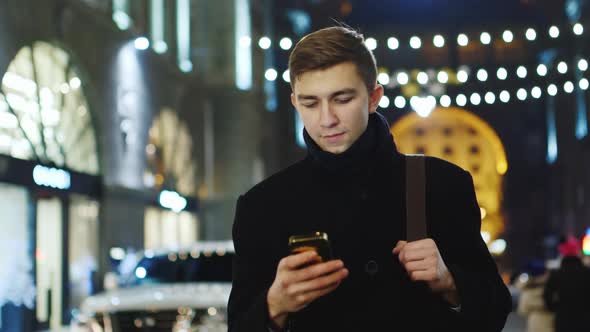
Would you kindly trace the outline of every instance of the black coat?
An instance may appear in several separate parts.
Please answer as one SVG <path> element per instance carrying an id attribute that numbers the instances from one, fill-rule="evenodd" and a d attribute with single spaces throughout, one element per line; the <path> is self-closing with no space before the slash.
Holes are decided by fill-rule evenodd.
<path id="1" fill-rule="evenodd" d="M 233 230 L 235 249 L 233 287 L 228 306 L 229 332 L 268 332 L 268 312 L 266 294 L 274 279 L 279 261 L 288 254 L 288 239 L 291 235 L 322 231 L 329 235 L 334 256 L 342 260 L 350 274 L 333 293 L 317 300 L 301 311 L 290 316 L 291 331 L 501 331 L 511 307 L 510 295 L 498 274 L 496 266 L 480 236 L 480 213 L 470 175 L 455 165 L 435 158 L 426 158 L 427 186 L 426 192 L 428 233 L 435 241 L 447 266 L 453 275 L 461 298 L 461 313 L 454 312 L 439 294 L 435 294 L 423 283 L 411 282 L 392 250 L 397 242 L 405 238 L 405 157 L 397 152 L 392 137 L 387 133 L 386 138 L 379 146 L 375 156 L 366 168 L 350 173 L 328 170 L 317 159 L 310 156 L 260 183 L 238 199 Z M 372 260 L 378 263 L 378 273 L 371 275 L 365 272 L 366 263 Z"/>
<path id="2" fill-rule="evenodd" d="M 590 269 L 584 266 L 578 257 L 565 257 L 562 261 L 560 269 L 552 272 L 545 287 L 544 296 L 545 302 L 548 309 L 555 312 L 555 332 L 563 332 L 587 331 L 589 324 L 588 320 L 590 316 Z"/>

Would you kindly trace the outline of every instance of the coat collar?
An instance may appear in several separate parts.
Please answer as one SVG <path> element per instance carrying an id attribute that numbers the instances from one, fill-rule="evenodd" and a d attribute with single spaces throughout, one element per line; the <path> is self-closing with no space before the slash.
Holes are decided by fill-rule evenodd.
<path id="1" fill-rule="evenodd" d="M 375 167 L 379 163 L 383 163 L 390 164 L 391 161 L 397 162 L 401 159 L 401 155 L 398 151 L 389 127 L 387 120 L 378 112 L 370 114 L 367 128 L 363 134 L 353 144 L 349 149 L 344 152 L 339 154 L 335 154 L 322 150 L 304 129 L 304 138 L 308 148 L 308 158 L 317 169 L 336 175 L 352 175 L 365 172 Z"/>

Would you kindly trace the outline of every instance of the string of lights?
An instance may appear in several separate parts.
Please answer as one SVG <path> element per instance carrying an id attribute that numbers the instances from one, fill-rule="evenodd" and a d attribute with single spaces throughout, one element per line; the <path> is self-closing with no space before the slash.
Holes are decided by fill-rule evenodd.
<path id="1" fill-rule="evenodd" d="M 539 99 L 544 95 L 555 96 L 561 93 L 572 94 L 576 87 L 576 83 L 570 79 L 562 83 L 558 82 L 539 84 L 531 86 L 531 80 L 522 80 L 529 87 L 519 87 L 508 89 L 504 88 L 494 91 L 490 90 L 486 91 L 458 92 L 454 94 L 444 93 L 439 95 L 433 94 L 425 94 L 421 92 L 417 95 L 406 97 L 399 95 L 393 97 L 393 105 L 399 109 L 405 109 L 409 104 L 414 110 L 421 107 L 416 104 L 428 104 L 432 106 L 427 108 L 434 108 L 437 104 L 443 107 L 449 107 L 453 105 L 464 107 L 468 104 L 475 106 L 483 104 L 491 105 L 497 102 L 506 103 L 513 101 L 525 101 L 529 98 Z M 393 79 L 397 80 L 399 86 L 408 85 L 410 78 L 407 72 L 397 72 Z M 577 81 L 577 87 L 583 91 L 588 91 L 590 84 L 588 78 L 583 77 Z M 381 73 L 378 78 L 379 83 L 387 87 L 392 87 L 389 74 Z M 427 72 L 420 72 L 415 76 L 417 82 L 422 85 L 428 84 Z M 386 94 L 382 98 L 379 104 L 381 108 L 386 109 L 390 107 L 391 101 L 390 97 Z M 437 76 L 437 82 L 446 85 L 449 81 L 445 71 L 440 71 Z M 479 69 L 475 75 L 479 81 L 486 82 L 488 73 L 483 69 Z M 267 80 L 276 80 L 278 75 L 277 71 L 273 69 L 268 69 L 265 74 Z M 537 67 L 537 74 L 541 77 L 548 76 L 548 68 L 542 64 Z M 527 74 L 526 67 L 520 65 L 515 72 L 519 78 L 526 78 Z M 463 68 L 456 73 L 457 81 L 461 84 L 468 82 L 467 78 L 462 78 L 461 72 L 468 73 L 467 69 Z M 504 81 L 507 76 L 506 68 L 500 67 L 497 71 L 497 78 Z M 582 58 L 578 63 L 579 70 L 585 72 L 588 68 L 588 62 Z M 567 70 L 567 64 L 561 62 L 556 66 L 561 74 L 565 74 Z M 289 71 L 285 70 L 282 75 L 285 82 L 289 82 Z M 388 89 L 385 91 L 395 91 L 395 89 Z"/>
<path id="2" fill-rule="evenodd" d="M 513 75 L 520 79 L 524 79 L 530 76 L 528 72 L 534 72 L 540 77 L 545 77 L 551 74 L 551 70 L 556 69 L 557 73 L 565 76 L 571 68 L 576 68 L 585 73 L 589 67 L 588 60 L 582 58 L 577 60 L 574 64 L 569 64 L 565 61 L 559 61 L 554 67 L 550 67 L 544 64 L 539 64 L 535 66 L 529 66 L 521 65 L 515 68 L 508 68 L 501 66 L 494 68 L 487 67 L 485 68 L 479 67 L 471 68 L 468 66 L 460 66 L 455 73 L 450 68 L 439 70 L 430 69 L 426 70 L 415 69 L 411 70 L 399 70 L 390 74 L 385 70 L 381 70 L 377 78 L 378 82 L 388 88 L 393 88 L 406 85 L 413 81 L 423 85 L 435 82 L 443 84 L 453 84 L 460 85 L 468 82 L 473 75 L 480 81 L 483 82 L 490 80 L 490 73 L 494 73 L 498 80 L 503 81 L 508 79 L 511 74 L 509 71 L 514 69 Z M 275 81 L 278 77 L 278 72 L 275 68 L 270 68 L 265 71 L 265 78 L 270 81 Z M 285 82 L 290 82 L 289 71 L 284 69 L 282 77 Z"/>
<path id="3" fill-rule="evenodd" d="M 445 107 L 457 106 L 461 107 L 500 103 L 506 104 L 562 94 L 572 94 L 577 88 L 583 91 L 589 90 L 589 81 L 584 76 L 589 68 L 588 60 L 582 57 L 577 57 L 573 60 L 560 57 L 549 63 L 533 63 L 517 65 L 501 64 L 494 66 L 461 65 L 456 68 L 444 67 L 424 69 L 397 69 L 379 68 L 377 81 L 386 88 L 386 93 L 380 101 L 379 106 L 383 109 L 394 107 L 402 110 L 409 107 L 425 118 L 438 105 Z M 364 41 L 369 49 L 375 50 L 382 45 L 393 51 L 407 46 L 414 50 L 432 46 L 442 48 L 446 46 L 462 48 L 478 42 L 485 46 L 489 45 L 508 44 L 525 40 L 529 43 L 548 41 L 570 41 L 567 37 L 584 38 L 584 25 L 579 22 L 565 26 L 551 25 L 542 30 L 529 27 L 521 29 L 506 29 L 493 32 L 484 31 L 472 34 L 460 33 L 452 36 L 439 34 L 427 37 L 415 35 L 403 37 L 399 36 L 389 36 L 385 41 L 369 37 Z M 280 76 L 284 82 L 290 83 L 289 69 L 283 69 L 281 74 L 277 68 L 266 68 L 264 74 L 266 81 L 276 81 Z M 270 50 L 273 46 L 273 41 L 266 35 L 258 39 L 258 47 L 263 50 Z M 294 44 L 290 37 L 281 37 L 277 44 L 283 51 L 289 51 Z M 252 42 L 251 36 L 241 38 L 240 45 L 250 46 Z M 496 86 L 488 88 L 482 87 L 481 82 L 496 81 Z"/>
<path id="4" fill-rule="evenodd" d="M 519 29 L 518 32 L 510 29 L 504 29 L 496 38 L 506 43 L 511 43 L 517 40 L 517 34 L 530 42 L 537 41 L 542 33 L 531 27 L 523 29 Z M 421 49 L 429 38 L 414 35 L 402 40 L 402 37 L 396 36 L 391 36 L 386 39 L 384 43 L 389 50 L 397 50 L 403 45 L 402 41 L 407 43 L 412 49 Z M 562 26 L 552 25 L 546 29 L 546 36 L 552 39 L 557 39 L 565 34 L 561 32 L 570 31 L 575 36 L 579 37 L 583 35 L 585 30 L 583 24 L 579 22 L 566 27 Z M 482 45 L 491 45 L 495 40 L 490 32 L 485 31 L 471 35 L 478 40 Z M 468 46 L 472 41 L 467 33 L 460 33 L 455 36 L 456 45 L 463 47 Z M 431 38 L 432 45 L 438 48 L 444 47 L 449 41 L 441 34 L 436 34 Z M 258 46 L 264 50 L 269 50 L 273 44 L 272 40 L 268 36 L 264 36 L 258 39 Z M 281 37 L 278 43 L 279 47 L 285 51 L 289 50 L 293 45 L 292 39 L 288 37 Z M 369 49 L 376 50 L 381 43 L 375 38 L 369 37 L 364 41 Z M 242 36 L 239 45 L 243 47 L 249 47 L 253 39 L 249 36 Z"/>
<path id="5" fill-rule="evenodd" d="M 512 100 L 525 101 L 529 98 L 538 99 L 544 95 L 555 96 L 560 93 L 571 94 L 575 88 L 575 84 L 571 81 L 566 81 L 561 88 L 553 83 L 543 86 L 534 86 L 530 88 L 506 89 L 499 91 L 473 92 L 469 94 L 463 93 L 458 93 L 454 95 L 446 94 L 439 96 L 430 95 L 424 96 L 414 96 L 407 98 L 400 95 L 393 97 L 393 105 L 399 109 L 405 109 L 408 103 L 412 104 L 412 100 L 419 100 L 415 98 L 425 98 L 443 107 L 448 107 L 455 105 L 463 107 L 469 104 L 477 106 L 485 103 L 491 105 L 497 102 L 508 103 Z M 584 91 L 589 89 L 590 83 L 587 78 L 582 78 L 578 83 L 578 88 Z M 384 109 L 389 108 L 391 98 L 385 94 L 381 100 L 379 106 Z"/>

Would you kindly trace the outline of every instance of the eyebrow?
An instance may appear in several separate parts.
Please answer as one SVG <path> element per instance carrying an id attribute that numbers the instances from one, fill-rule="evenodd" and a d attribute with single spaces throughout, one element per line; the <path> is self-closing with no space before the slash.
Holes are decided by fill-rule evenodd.
<path id="1" fill-rule="evenodd" d="M 356 94 L 357 90 L 353 88 L 347 88 L 345 89 L 339 90 L 330 94 L 330 99 L 341 95 L 352 94 Z M 318 98 L 317 96 L 313 95 L 308 95 L 301 94 L 297 95 L 297 100 L 301 101 L 304 100 L 317 100 Z"/>

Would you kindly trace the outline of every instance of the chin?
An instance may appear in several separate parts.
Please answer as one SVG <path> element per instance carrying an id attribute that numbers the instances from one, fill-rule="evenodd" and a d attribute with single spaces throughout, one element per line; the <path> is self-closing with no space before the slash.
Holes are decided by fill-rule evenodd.
<path id="1" fill-rule="evenodd" d="M 324 147 L 323 150 L 330 153 L 335 154 L 340 154 L 344 152 L 348 149 L 348 146 L 334 146 L 332 147 Z"/>

